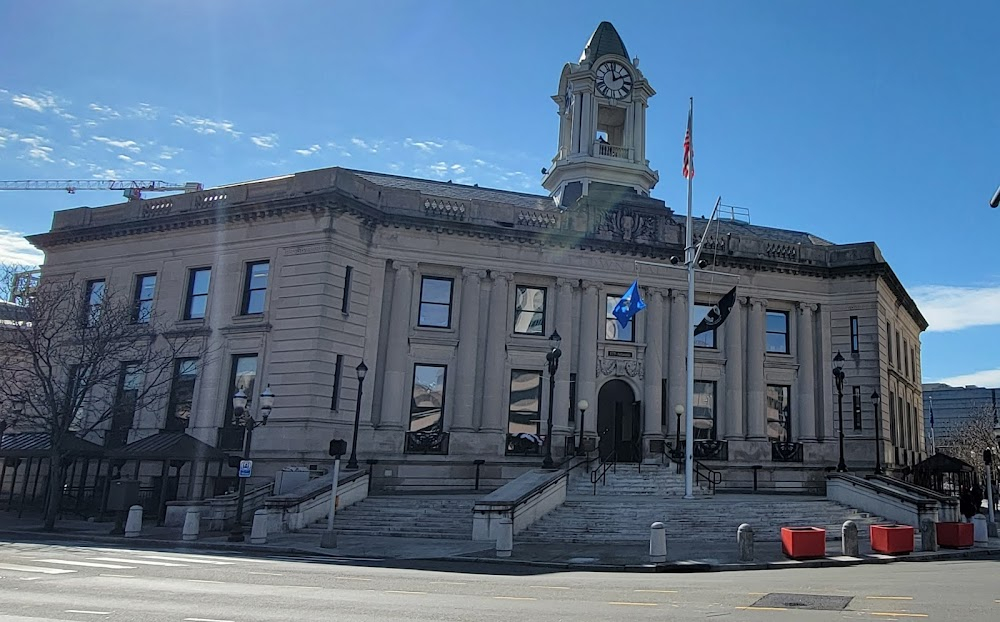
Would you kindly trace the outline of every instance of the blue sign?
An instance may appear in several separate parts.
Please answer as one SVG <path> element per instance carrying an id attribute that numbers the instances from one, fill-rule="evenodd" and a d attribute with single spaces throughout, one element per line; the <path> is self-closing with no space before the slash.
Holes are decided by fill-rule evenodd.
<path id="1" fill-rule="evenodd" d="M 239 467 L 239 478 L 247 478 L 251 477 L 252 467 L 253 463 L 252 460 L 241 460 Z"/>

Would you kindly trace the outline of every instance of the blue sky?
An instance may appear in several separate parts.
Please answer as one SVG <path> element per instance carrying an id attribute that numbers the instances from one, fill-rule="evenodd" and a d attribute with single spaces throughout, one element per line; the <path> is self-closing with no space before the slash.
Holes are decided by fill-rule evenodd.
<path id="1" fill-rule="evenodd" d="M 278 3 L 259 0 L 192 0 L 7 2 L 0 2 L 0 179 L 112 178 L 202 182 L 208 186 L 336 165 L 542 193 L 539 171 L 555 153 L 558 117 L 552 100 L 563 63 L 575 60 L 598 22 L 611 20 L 657 92 L 648 109 L 648 157 L 662 178 L 653 194 L 682 210 L 681 148 L 688 97 L 695 97 L 696 212 L 708 213 L 715 196 L 750 209 L 753 223 L 808 231 L 839 243 L 875 240 L 932 325 L 923 338 L 923 379 L 1000 386 L 1000 270 L 994 250 L 1000 214 L 986 205 L 1000 181 L 1000 51 L 996 35 L 1000 4 L 985 0 L 948 3 L 906 0 L 652 2 L 386 0 Z M 118 202 L 114 192 L 0 192 L 0 261 L 33 258 L 18 234 L 46 231 L 54 209 Z"/>

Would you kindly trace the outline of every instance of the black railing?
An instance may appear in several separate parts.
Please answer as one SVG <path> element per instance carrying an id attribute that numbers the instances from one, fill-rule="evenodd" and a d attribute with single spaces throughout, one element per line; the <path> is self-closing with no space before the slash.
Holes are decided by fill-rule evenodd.
<path id="1" fill-rule="evenodd" d="M 439 430 L 420 430 L 422 431 L 406 432 L 405 438 L 404 453 L 411 454 L 421 454 L 448 455 L 450 433 Z"/>
<path id="2" fill-rule="evenodd" d="M 703 440 L 695 440 L 694 445 L 694 457 L 697 459 L 711 460 L 728 461 L 728 442 L 724 440 L 705 439 Z"/>
<path id="3" fill-rule="evenodd" d="M 599 480 L 604 485 L 606 485 L 606 474 L 609 469 L 616 473 L 617 456 L 617 452 L 613 451 L 607 456 L 601 458 L 601 463 L 596 470 L 590 472 L 590 477 L 593 488 L 593 494 L 596 495 L 597 484 Z"/>
<path id="4" fill-rule="evenodd" d="M 802 443 L 792 442 L 772 442 L 772 462 L 803 462 L 803 447 Z"/>
<path id="5" fill-rule="evenodd" d="M 695 459 L 693 463 L 693 469 L 694 483 L 699 486 L 703 480 L 710 492 L 715 495 L 717 486 L 722 480 L 723 476 L 722 472 L 709 467 L 697 459 L 697 448 L 700 441 L 695 441 Z M 682 447 L 672 448 L 664 444 L 664 450 L 669 459 L 676 464 L 676 474 L 683 474 L 685 471 L 685 465 L 686 459 L 684 451 Z M 728 458 L 728 449 L 726 448 L 726 455 Z"/>

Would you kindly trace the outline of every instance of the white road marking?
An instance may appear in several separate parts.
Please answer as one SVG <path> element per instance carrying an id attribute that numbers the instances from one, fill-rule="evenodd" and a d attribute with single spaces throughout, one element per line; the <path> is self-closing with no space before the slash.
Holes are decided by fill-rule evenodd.
<path id="1" fill-rule="evenodd" d="M 221 581 L 209 580 L 189 579 L 186 581 L 200 583 L 217 584 L 221 584 L 225 583 Z"/>
<path id="2" fill-rule="evenodd" d="M 85 614 L 98 615 L 111 615 L 111 612 L 96 611 L 84 610 L 74 610 L 64 610 L 65 613 Z"/>
<path id="3" fill-rule="evenodd" d="M 285 576 L 281 573 L 259 572 L 248 572 L 248 574 L 253 575 L 279 576 Z"/>
<path id="4" fill-rule="evenodd" d="M 142 555 L 142 559 L 149 559 L 170 561 L 177 562 L 185 562 L 201 564 L 220 565 L 235 565 L 236 562 L 211 560 L 198 558 L 196 558 L 150 555 Z"/>
<path id="5" fill-rule="evenodd" d="M 118 578 L 135 578 L 135 576 L 133 575 L 111 574 L 100 574 L 99 576 L 103 577 Z"/>
<path id="6" fill-rule="evenodd" d="M 21 572 L 29 572 L 55 575 L 73 573 L 78 572 L 74 570 L 49 568 L 29 566 L 24 566 L 12 564 L 0 564 L 0 570 L 5 570 Z"/>
<path id="7" fill-rule="evenodd" d="M 70 560 L 46 559 L 36 559 L 35 562 L 42 563 L 48 563 L 95 568 L 116 569 L 135 569 L 135 566 L 131 566 L 111 564 L 106 564 L 90 562 L 85 562 Z"/>
<path id="8" fill-rule="evenodd" d="M 556 586 L 547 586 L 533 585 L 528 587 L 539 589 L 562 590 L 570 590 L 570 587 Z"/>
<path id="9" fill-rule="evenodd" d="M 132 560 L 120 558 L 102 557 L 104 558 L 89 558 L 96 561 L 114 562 L 127 564 L 129 563 L 134 564 L 169 567 L 185 567 L 185 564 L 171 563 L 167 562 L 140 560 Z"/>
<path id="10" fill-rule="evenodd" d="M 211 619 L 196 618 L 185 618 L 183 622 L 234 622 L 230 620 Z"/>

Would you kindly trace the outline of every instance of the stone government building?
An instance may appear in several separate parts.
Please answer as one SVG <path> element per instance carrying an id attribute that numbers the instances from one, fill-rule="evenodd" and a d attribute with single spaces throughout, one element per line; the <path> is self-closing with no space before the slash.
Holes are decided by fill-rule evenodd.
<path id="1" fill-rule="evenodd" d="M 659 178 L 645 157 L 645 118 L 652 89 L 611 24 L 604 22 L 592 36 L 578 62 L 564 66 L 555 99 L 560 119 L 556 154 L 542 181 L 545 196 L 330 167 L 162 198 L 56 212 L 51 231 L 29 237 L 46 255 L 44 276 L 72 274 L 82 282 L 107 281 L 174 320 L 174 331 L 194 331 L 220 353 L 208 361 L 178 360 L 171 398 L 159 408 L 136 414 L 123 441 L 133 442 L 161 430 L 180 430 L 233 454 L 241 448 L 243 431 L 231 422 L 231 395 L 240 387 L 254 398 L 268 384 L 277 397 L 269 423 L 254 434 L 255 477 L 284 467 L 325 463 L 330 438 L 351 438 L 359 385 L 354 368 L 363 360 L 369 369 L 360 406 L 359 459 L 377 460 L 376 485 L 396 489 L 470 484 L 476 460 L 484 460 L 486 481 L 498 484 L 540 464 L 540 449 L 531 436 L 544 433 L 548 403 L 554 402 L 553 451 L 557 459 L 575 450 L 580 433 L 623 461 L 659 461 L 678 433 L 674 406 L 685 402 L 686 273 L 669 265 L 670 257 L 683 256 L 684 220 L 650 193 Z M 869 395 L 882 395 L 881 456 L 892 469 L 915 463 L 925 452 L 920 377 L 920 334 L 927 324 L 874 242 L 837 244 L 809 234 L 723 219 L 706 236 L 705 260 L 734 277 L 698 275 L 698 304 L 711 306 L 736 283 L 739 301 L 720 330 L 697 336 L 695 413 L 700 460 L 723 473 L 722 488 L 747 487 L 758 465 L 761 487 L 797 488 L 817 483 L 838 460 L 837 396 L 831 368 L 837 351 L 846 359 L 843 403 L 847 464 L 854 471 L 874 468 L 876 416 Z M 640 265 L 637 274 L 648 306 L 623 330 L 609 313 L 637 273 L 636 260 L 663 263 L 663 267 Z M 550 396 L 545 357 L 557 329 L 563 354 Z M 583 414 L 575 406 L 582 399 L 591 405 Z M 700 236 L 707 222 L 694 222 Z"/>

